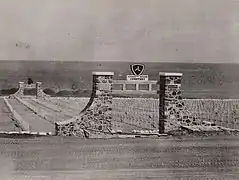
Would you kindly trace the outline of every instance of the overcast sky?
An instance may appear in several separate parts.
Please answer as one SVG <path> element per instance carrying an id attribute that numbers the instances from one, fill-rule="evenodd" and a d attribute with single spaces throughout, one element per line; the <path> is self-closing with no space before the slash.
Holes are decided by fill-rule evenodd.
<path id="1" fill-rule="evenodd" d="M 152 61 L 191 62 L 235 62 L 239 63 L 239 0 L 0 0 L 0 60 L 72 60 L 86 61 L 91 60 Z"/>

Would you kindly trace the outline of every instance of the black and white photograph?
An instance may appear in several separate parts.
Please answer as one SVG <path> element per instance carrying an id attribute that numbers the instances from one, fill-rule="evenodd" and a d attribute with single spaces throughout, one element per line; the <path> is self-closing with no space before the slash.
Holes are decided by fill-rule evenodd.
<path id="1" fill-rule="evenodd" d="M 0 180 L 239 180 L 239 0 L 0 0 Z"/>

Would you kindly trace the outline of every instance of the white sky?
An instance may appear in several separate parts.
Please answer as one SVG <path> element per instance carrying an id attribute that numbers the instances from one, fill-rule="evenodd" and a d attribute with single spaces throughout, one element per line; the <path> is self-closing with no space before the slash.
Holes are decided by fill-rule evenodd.
<path id="1" fill-rule="evenodd" d="M 90 60 L 153 61 L 192 62 L 239 62 L 239 0 L 0 0 L 0 60 L 72 60 L 86 61 Z"/>

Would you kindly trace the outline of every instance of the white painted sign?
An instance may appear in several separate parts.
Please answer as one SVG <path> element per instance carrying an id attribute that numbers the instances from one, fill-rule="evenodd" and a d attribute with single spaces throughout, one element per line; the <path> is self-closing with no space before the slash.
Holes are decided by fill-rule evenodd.
<path id="1" fill-rule="evenodd" d="M 148 81 L 148 75 L 127 75 L 127 81 Z"/>

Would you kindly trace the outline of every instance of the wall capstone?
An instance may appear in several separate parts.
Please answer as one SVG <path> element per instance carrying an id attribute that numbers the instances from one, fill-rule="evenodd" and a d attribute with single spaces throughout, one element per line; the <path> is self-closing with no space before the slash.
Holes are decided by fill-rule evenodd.
<path id="1" fill-rule="evenodd" d="M 81 111 L 79 116 L 74 117 L 67 121 L 61 122 L 57 122 L 55 125 L 56 131 L 56 135 L 67 136 L 87 137 L 91 134 L 99 134 L 104 132 L 112 128 L 112 83 L 114 72 L 93 72 L 93 82 L 91 98 L 85 108 Z"/>

